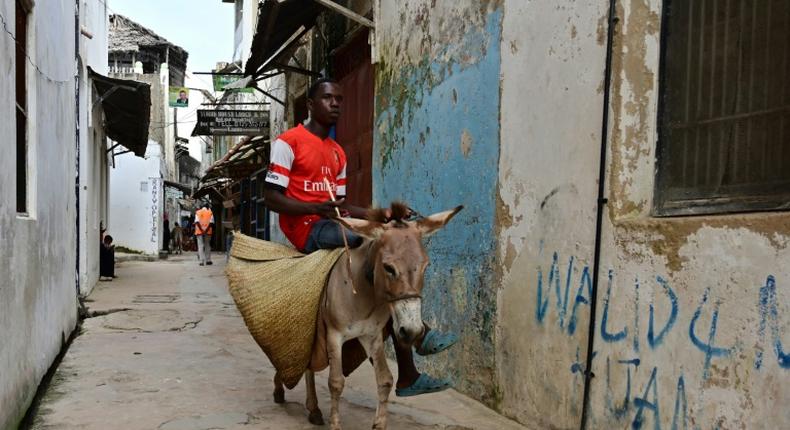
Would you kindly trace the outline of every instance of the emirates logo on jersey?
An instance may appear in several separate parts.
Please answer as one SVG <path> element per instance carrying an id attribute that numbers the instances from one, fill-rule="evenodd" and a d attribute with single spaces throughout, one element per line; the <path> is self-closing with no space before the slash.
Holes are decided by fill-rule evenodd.
<path id="1" fill-rule="evenodd" d="M 328 190 L 324 182 L 323 181 L 317 182 L 307 180 L 303 180 L 304 191 L 309 192 L 319 192 L 326 193 Z M 332 192 L 337 192 L 337 184 L 331 181 L 330 185 Z"/>

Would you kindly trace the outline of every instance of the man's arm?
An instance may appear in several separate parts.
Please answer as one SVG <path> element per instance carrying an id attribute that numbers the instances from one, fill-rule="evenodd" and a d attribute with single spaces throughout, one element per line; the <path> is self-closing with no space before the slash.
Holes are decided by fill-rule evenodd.
<path id="1" fill-rule="evenodd" d="M 337 217 L 335 210 L 336 207 L 342 208 L 342 205 L 346 202 L 343 200 L 338 200 L 337 202 L 327 201 L 320 203 L 312 203 L 299 201 L 286 196 L 283 191 L 268 183 L 264 191 L 264 201 L 267 207 L 274 212 L 292 215 L 304 215 L 317 214 L 329 218 L 333 218 Z"/>
<path id="2" fill-rule="evenodd" d="M 345 196 L 341 196 L 343 197 L 339 197 L 339 202 L 343 202 L 339 206 L 342 212 L 347 211 L 349 216 L 353 218 L 367 219 L 368 214 L 368 210 L 364 208 L 352 205 L 345 200 Z"/>

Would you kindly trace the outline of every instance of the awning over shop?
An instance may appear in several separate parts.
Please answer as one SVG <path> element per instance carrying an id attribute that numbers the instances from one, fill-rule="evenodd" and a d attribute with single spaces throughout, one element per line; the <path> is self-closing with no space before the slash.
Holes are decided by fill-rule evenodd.
<path id="1" fill-rule="evenodd" d="M 206 172 L 201 181 L 201 184 L 211 179 L 220 178 L 227 178 L 232 180 L 236 180 L 247 177 L 255 171 L 260 169 L 268 165 L 269 151 L 269 139 L 262 136 L 247 137 L 232 147 L 224 157 L 216 162 L 206 170 Z"/>
<path id="2" fill-rule="evenodd" d="M 148 141 L 148 131 L 150 119 L 151 100 L 150 85 L 139 81 L 112 78 L 101 75 L 88 68 L 90 77 L 93 81 L 98 97 L 95 103 L 100 103 L 104 112 L 105 120 L 105 131 L 108 137 L 140 157 L 144 157 Z"/>
<path id="3" fill-rule="evenodd" d="M 252 43 L 250 57 L 245 66 L 245 76 L 257 76 L 271 69 L 278 67 L 278 63 L 287 64 L 287 57 L 290 50 L 305 32 L 312 28 L 323 8 L 319 3 L 313 0 L 264 0 L 259 7 L 259 18 L 255 34 Z"/>
<path id="4" fill-rule="evenodd" d="M 164 185 L 173 188 L 177 189 L 183 192 L 184 194 L 189 195 L 192 191 L 192 186 L 173 181 L 168 180 L 164 180 Z"/>
<path id="5" fill-rule="evenodd" d="M 269 139 L 262 136 L 251 136 L 244 139 L 232 147 L 224 157 L 209 167 L 200 181 L 200 185 L 192 197 L 198 199 L 208 195 L 212 198 L 221 201 L 225 199 L 223 192 L 239 181 L 250 176 L 254 172 L 268 165 L 269 153 Z"/>

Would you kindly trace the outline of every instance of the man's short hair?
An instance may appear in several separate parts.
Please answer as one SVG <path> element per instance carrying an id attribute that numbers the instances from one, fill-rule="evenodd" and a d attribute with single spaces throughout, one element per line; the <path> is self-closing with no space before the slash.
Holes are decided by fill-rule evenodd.
<path id="1" fill-rule="evenodd" d="M 339 83 L 335 79 L 328 77 L 322 77 L 317 80 L 309 87 L 307 95 L 308 99 L 313 99 L 321 85 L 326 83 L 335 84 L 337 85 Z"/>

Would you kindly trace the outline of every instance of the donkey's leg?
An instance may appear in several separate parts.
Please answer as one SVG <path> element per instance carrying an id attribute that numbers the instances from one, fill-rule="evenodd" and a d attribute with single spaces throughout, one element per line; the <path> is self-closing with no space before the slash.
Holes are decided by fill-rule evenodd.
<path id="1" fill-rule="evenodd" d="M 344 387 L 344 377 L 342 371 L 342 345 L 343 341 L 341 333 L 328 327 L 327 334 L 327 347 L 329 358 L 329 378 L 328 383 L 331 394 L 331 402 L 330 425 L 331 430 L 341 430 L 341 424 L 339 410 L 340 397 Z"/>
<path id="2" fill-rule="evenodd" d="M 371 342 L 370 355 L 372 359 L 375 372 L 377 386 L 378 402 L 375 418 L 373 425 L 373 429 L 378 429 L 385 430 L 387 427 L 388 411 L 388 397 L 391 391 L 393 384 L 393 377 L 386 361 L 383 339 L 381 336 L 376 336 L 374 340 Z"/>
<path id="3" fill-rule="evenodd" d="M 274 390 L 273 395 L 275 403 L 285 403 L 284 390 L 283 384 L 279 372 L 277 372 L 274 377 Z"/>
<path id="4" fill-rule="evenodd" d="M 315 382 L 315 378 L 314 374 L 311 370 L 307 370 L 305 374 L 306 390 L 306 407 L 309 412 L 309 422 L 315 425 L 323 425 L 324 423 L 321 410 L 319 409 L 318 405 Z"/>

